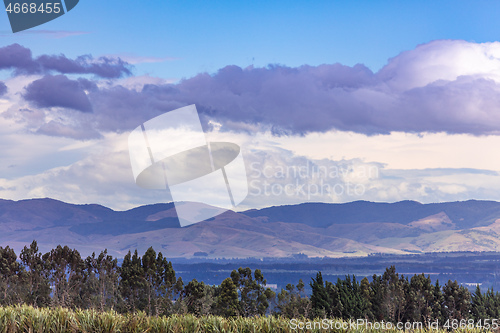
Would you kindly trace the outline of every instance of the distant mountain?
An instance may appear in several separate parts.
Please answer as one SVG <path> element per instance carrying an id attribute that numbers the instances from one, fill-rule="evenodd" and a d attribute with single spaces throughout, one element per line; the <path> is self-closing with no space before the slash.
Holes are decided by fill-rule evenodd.
<path id="1" fill-rule="evenodd" d="M 448 215 L 459 228 L 466 228 L 491 224 L 495 219 L 500 217 L 500 202 L 469 200 L 464 202 L 455 202 L 424 204 L 413 201 L 404 201 L 393 203 L 381 203 L 361 201 L 339 204 L 307 203 L 285 206 L 278 206 L 243 212 L 246 216 L 255 217 L 266 217 L 269 222 L 283 221 L 306 224 L 310 226 L 321 227 L 328 227 L 334 224 L 369 223 L 376 222 L 397 223 L 407 225 L 414 221 L 443 212 Z"/>
<path id="2" fill-rule="evenodd" d="M 136 249 L 143 253 L 150 245 L 168 257 L 192 257 L 195 253 L 213 257 L 282 257 L 302 253 L 312 256 L 360 256 L 372 253 L 412 253 L 442 251 L 498 251 L 500 243 L 500 202 L 470 200 L 470 201 L 429 204 L 407 201 L 392 203 L 378 203 L 362 201 L 340 204 L 314 203 L 271 207 L 237 213 L 228 211 L 208 221 L 181 228 L 176 216 L 174 205 L 169 203 L 142 206 L 126 211 L 117 211 L 98 205 L 74 205 L 51 199 L 34 199 L 17 201 L 0 200 L 0 246 L 12 246 L 19 252 L 22 247 L 36 238 L 42 251 L 46 251 L 62 243 L 77 248 L 84 256 L 105 249 L 120 258 L 130 250 Z"/>

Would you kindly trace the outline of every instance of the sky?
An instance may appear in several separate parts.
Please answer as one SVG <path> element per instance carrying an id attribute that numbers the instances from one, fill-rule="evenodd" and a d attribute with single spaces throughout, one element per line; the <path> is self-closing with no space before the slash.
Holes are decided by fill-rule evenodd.
<path id="1" fill-rule="evenodd" d="M 245 162 L 250 193 L 238 210 L 311 201 L 327 202 L 416 200 L 424 203 L 475 199 L 500 201 L 500 84 L 500 24 L 498 16 L 500 5 L 497 1 L 277 1 L 273 2 L 82 0 L 71 12 L 40 26 L 13 35 L 5 11 L 0 16 L 0 149 L 3 162 L 0 166 L 0 198 L 15 200 L 48 197 L 74 203 L 98 203 L 119 210 L 173 199 L 168 191 L 140 189 L 134 182 L 127 145 L 130 132 L 145 121 L 180 107 L 196 104 L 207 140 L 239 143 Z"/>

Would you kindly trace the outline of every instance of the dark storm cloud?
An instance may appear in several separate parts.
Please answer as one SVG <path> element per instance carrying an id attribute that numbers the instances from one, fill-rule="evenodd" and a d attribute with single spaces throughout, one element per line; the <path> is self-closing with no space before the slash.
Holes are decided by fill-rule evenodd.
<path id="1" fill-rule="evenodd" d="M 337 125 L 342 127 L 341 120 L 334 120 L 335 116 L 330 114 L 332 103 L 336 103 L 335 98 L 329 92 L 338 91 L 335 95 L 341 97 L 345 90 L 354 90 L 361 86 L 372 86 L 375 82 L 373 73 L 363 65 L 351 67 L 335 64 L 316 67 L 307 66 L 296 68 L 273 66 L 266 68 L 251 68 L 243 69 L 236 66 L 228 66 L 218 71 L 215 75 L 201 74 L 177 84 L 161 85 L 145 85 L 141 91 L 130 90 L 120 86 L 92 92 L 89 96 L 96 112 L 100 129 L 107 130 L 128 130 L 155 116 L 167 111 L 190 104 L 196 104 L 203 119 L 213 118 L 227 122 L 257 123 L 291 132 L 326 131 Z M 346 123 L 354 116 L 348 112 L 344 117 Z"/>
<path id="2" fill-rule="evenodd" d="M 499 43 L 474 44 L 463 41 L 435 41 L 405 52 L 389 60 L 388 64 L 376 74 L 363 65 L 347 66 L 339 64 L 300 67 L 270 66 L 263 68 L 228 66 L 211 75 L 204 73 L 175 84 L 145 85 L 141 91 L 118 86 L 99 88 L 94 82 L 86 80 L 74 81 L 67 88 L 68 92 L 63 94 L 57 89 L 63 89 L 69 79 L 50 77 L 42 79 L 47 83 L 28 86 L 26 98 L 43 106 L 66 106 L 82 111 L 93 109 L 92 128 L 98 131 L 122 131 L 131 130 L 145 121 L 165 112 L 195 103 L 206 127 L 209 119 L 220 122 L 223 130 L 248 131 L 269 130 L 277 134 L 301 134 L 333 130 L 350 131 L 367 134 L 385 134 L 395 131 L 418 133 L 429 132 L 466 133 L 475 135 L 500 134 L 500 72 Z M 15 61 L 23 62 L 23 56 Z M 89 92 L 84 97 L 83 89 Z M 58 99 L 51 95 L 52 90 Z"/>
<path id="3" fill-rule="evenodd" d="M 16 75 L 25 74 L 40 74 L 56 72 L 64 74 L 92 74 L 104 78 L 118 78 L 124 75 L 130 75 L 130 65 L 122 60 L 118 58 L 101 57 L 96 59 L 89 55 L 80 56 L 75 59 L 70 59 L 63 55 L 42 55 L 33 59 L 31 50 L 18 44 L 11 45 L 0 48 L 0 69 L 12 69 Z"/>
<path id="4" fill-rule="evenodd" d="M 331 129 L 369 131 L 369 108 L 352 95 L 358 90 L 372 87 L 377 83 L 375 75 L 366 67 L 362 65 L 351 67 L 335 64 L 314 67 L 310 66 L 302 66 L 298 68 L 291 68 L 280 66 L 272 66 L 265 68 L 250 68 L 244 69 L 234 66 L 225 67 L 213 76 L 203 74 L 182 82 L 174 90 L 162 89 L 160 95 L 164 100 L 171 96 L 182 102 L 198 104 L 200 112 L 223 121 L 257 123 L 293 133 L 304 133 L 314 131 L 327 131 Z M 145 87 L 146 92 L 152 91 L 152 87 Z"/>
<path id="5" fill-rule="evenodd" d="M 408 61 L 406 55 L 392 59 L 387 66 L 378 73 L 374 73 L 363 65 L 345 66 L 338 64 L 292 68 L 281 66 L 270 66 L 266 68 L 242 68 L 235 66 L 228 66 L 211 75 L 201 74 L 174 85 L 145 85 L 141 92 L 120 88 L 96 91 L 90 95 L 91 101 L 96 103 L 96 113 L 99 119 L 99 125 L 103 130 L 129 129 L 156 115 L 185 105 L 196 104 L 203 119 L 214 119 L 222 123 L 225 129 L 241 130 L 245 125 L 252 124 L 277 133 L 300 134 L 333 130 L 351 131 L 367 134 L 384 134 L 393 131 L 467 133 L 478 135 L 500 133 L 500 84 L 488 77 L 489 73 L 474 72 L 475 67 L 462 73 L 464 67 L 454 68 L 444 67 L 440 72 L 424 61 L 428 58 L 428 51 L 416 48 Z M 418 67 L 411 63 L 411 59 L 419 59 Z M 444 45 L 437 43 L 431 51 Z M 413 72 L 407 69 L 413 66 Z"/>
<path id="6" fill-rule="evenodd" d="M 26 91 L 23 96 L 28 101 L 32 102 L 35 106 L 44 108 L 51 107 L 58 107 L 69 108 L 83 112 L 92 112 L 92 107 L 82 85 L 79 81 L 71 80 L 63 75 L 54 76 L 48 75 L 33 82 L 26 87 Z"/>

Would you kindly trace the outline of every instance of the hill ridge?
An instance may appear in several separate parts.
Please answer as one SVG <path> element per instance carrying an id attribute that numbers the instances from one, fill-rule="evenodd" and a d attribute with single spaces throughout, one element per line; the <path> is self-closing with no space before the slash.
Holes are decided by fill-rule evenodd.
<path id="1" fill-rule="evenodd" d="M 138 249 L 143 252 L 150 246 L 160 249 L 169 257 L 191 257 L 196 253 L 205 253 L 207 257 L 283 257 L 301 253 L 311 256 L 320 257 L 362 256 L 378 252 L 395 254 L 465 250 L 476 251 L 495 251 L 500 244 L 500 202 L 485 200 L 472 200 L 425 204 L 409 200 L 390 203 L 384 202 L 356 201 L 345 203 L 327 203 L 309 202 L 293 205 L 275 206 L 238 212 L 228 211 L 208 221 L 201 222 L 181 229 L 172 202 L 145 205 L 122 211 L 115 210 L 98 204 L 73 204 L 49 198 L 38 198 L 14 201 L 0 199 L 0 245 L 20 249 L 34 239 L 38 241 L 41 249 L 50 248 L 63 243 L 78 249 L 84 254 L 105 249 L 121 258 L 128 250 Z"/>

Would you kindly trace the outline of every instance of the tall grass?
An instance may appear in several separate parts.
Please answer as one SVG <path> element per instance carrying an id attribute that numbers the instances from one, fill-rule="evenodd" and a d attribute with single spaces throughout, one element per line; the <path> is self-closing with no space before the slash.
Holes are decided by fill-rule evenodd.
<path id="1" fill-rule="evenodd" d="M 227 333 L 231 332 L 238 333 L 266 333 L 277 332 L 281 333 L 304 332 L 344 332 L 345 330 L 327 330 L 319 328 L 314 329 L 293 330 L 288 319 L 277 317 L 227 318 L 212 316 L 196 317 L 192 315 L 174 315 L 167 317 L 150 317 L 143 313 L 121 315 L 113 311 L 101 312 L 93 310 L 72 310 L 61 308 L 47 309 L 21 305 L 0 308 L 0 333 L 15 333 L 19 332 L 36 333 L 150 333 L 197 333 L 208 332 Z M 347 331 L 359 333 L 368 333 L 378 331 L 369 329 L 349 330 Z M 457 330 L 463 332 L 480 333 L 479 328 L 469 330 Z M 439 331 L 434 330 L 433 333 L 445 333 L 444 329 Z M 425 330 L 416 330 L 415 332 L 432 332 Z M 397 332 L 397 330 L 387 330 L 384 332 Z"/>

